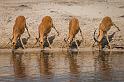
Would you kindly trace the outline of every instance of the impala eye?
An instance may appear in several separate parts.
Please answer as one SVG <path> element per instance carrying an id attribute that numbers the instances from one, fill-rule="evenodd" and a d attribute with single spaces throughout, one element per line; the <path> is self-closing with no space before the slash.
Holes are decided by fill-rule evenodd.
<path id="1" fill-rule="evenodd" d="M 11 43 L 14 45 L 15 45 L 15 42 Z"/>

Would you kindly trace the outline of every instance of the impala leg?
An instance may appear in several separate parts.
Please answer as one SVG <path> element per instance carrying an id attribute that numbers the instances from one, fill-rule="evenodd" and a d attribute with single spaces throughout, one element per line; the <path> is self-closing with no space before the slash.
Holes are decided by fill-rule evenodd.
<path id="1" fill-rule="evenodd" d="M 120 30 L 118 26 L 117 26 L 113 23 L 113 24 L 118 30 L 119 32 Z"/>
<path id="2" fill-rule="evenodd" d="M 98 37 L 98 41 L 99 49 L 102 49 L 102 40 L 104 35 L 103 31 L 100 30 L 99 33 Z"/>
<path id="3" fill-rule="evenodd" d="M 25 27 L 29 36 L 28 38 L 30 38 L 30 34 L 28 30 L 28 28 L 25 24 Z"/>
<path id="4" fill-rule="evenodd" d="M 82 38 L 82 42 L 84 40 L 82 31 L 79 27 L 79 30 Z"/>
<path id="5" fill-rule="evenodd" d="M 102 42 L 98 42 L 99 50 L 103 49 L 102 48 Z"/>
<path id="6" fill-rule="evenodd" d="M 49 43 L 49 48 L 51 48 L 51 45 L 48 39 L 48 37 L 46 37 L 47 39 L 48 45 Z"/>
<path id="7" fill-rule="evenodd" d="M 66 47 L 69 47 L 69 42 L 68 41 L 70 36 L 69 35 L 68 33 L 67 38 L 68 39 L 64 38 L 64 42 L 66 43 Z"/>
<path id="8" fill-rule="evenodd" d="M 109 49 L 111 49 L 111 46 L 109 41 L 108 34 L 106 32 L 106 37 L 108 44 Z"/>
<path id="9" fill-rule="evenodd" d="M 98 36 L 98 42 L 102 42 L 100 41 L 102 40 L 104 35 L 103 32 L 104 31 L 100 31 L 99 35 Z"/>
<path id="10" fill-rule="evenodd" d="M 57 33 L 57 36 L 59 36 L 59 32 L 58 31 L 55 27 L 54 25 L 53 27 Z"/>
<path id="11" fill-rule="evenodd" d="M 21 36 L 19 39 L 21 42 L 23 49 L 25 49 L 23 42 L 21 38 Z"/>
<path id="12" fill-rule="evenodd" d="M 78 51 L 79 49 L 79 47 L 77 42 L 75 38 L 74 40 L 75 41 L 77 48 Z"/>

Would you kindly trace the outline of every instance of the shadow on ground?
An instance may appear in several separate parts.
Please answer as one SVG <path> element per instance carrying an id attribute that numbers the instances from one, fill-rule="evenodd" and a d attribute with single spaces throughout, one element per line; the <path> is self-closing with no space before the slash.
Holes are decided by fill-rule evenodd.
<path id="1" fill-rule="evenodd" d="M 21 47 L 22 48 L 23 48 L 22 44 L 20 40 L 21 39 L 18 39 L 16 44 L 16 48 L 14 49 L 17 49 Z M 26 45 L 29 39 L 29 37 L 25 38 L 22 38 L 22 41 L 24 45 Z"/>
<path id="2" fill-rule="evenodd" d="M 102 48 L 103 48 L 107 47 L 105 46 L 108 45 L 107 39 L 105 35 L 102 40 Z M 108 36 L 109 40 L 110 43 L 112 41 L 114 36 L 116 32 L 113 32 L 112 34 Z"/>
<path id="3" fill-rule="evenodd" d="M 55 35 L 48 37 L 48 39 L 50 43 L 50 46 L 52 44 L 54 39 L 55 39 Z M 45 38 L 43 47 L 49 47 L 49 45 L 46 38 Z"/>
<path id="4" fill-rule="evenodd" d="M 77 46 L 76 43 L 77 42 L 78 46 L 80 46 L 82 41 L 83 40 L 75 40 L 77 41 L 76 42 L 74 41 L 71 43 L 70 48 L 72 49 L 76 48 L 77 50 Z"/>

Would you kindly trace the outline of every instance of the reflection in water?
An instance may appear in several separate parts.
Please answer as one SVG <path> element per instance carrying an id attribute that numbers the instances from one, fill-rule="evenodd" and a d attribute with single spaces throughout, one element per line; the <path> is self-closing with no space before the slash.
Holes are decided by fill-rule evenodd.
<path id="1" fill-rule="evenodd" d="M 70 73 L 70 77 L 73 79 L 70 79 L 70 82 L 80 82 L 77 80 L 81 80 L 79 79 L 80 77 L 80 73 L 79 68 L 80 68 L 78 64 L 77 63 L 77 58 L 78 52 L 70 51 L 69 53 L 68 51 L 67 58 L 68 56 L 69 65 Z"/>
<path id="2" fill-rule="evenodd" d="M 15 77 L 19 78 L 23 78 L 26 77 L 25 70 L 25 66 L 22 60 L 23 53 L 13 52 L 12 53 L 12 62 L 14 70 L 15 76 Z"/>
<path id="3" fill-rule="evenodd" d="M 68 52 L 61 52 L 44 51 L 28 52 L 17 51 L 11 54 L 7 53 L 6 54 L 2 53 L 0 53 L 0 81 L 3 82 L 8 82 L 8 80 L 10 80 L 15 82 L 19 81 L 20 82 L 61 82 L 115 82 L 113 81 L 119 82 L 123 82 L 124 80 L 124 52 L 119 52 L 99 51 L 95 51 L 94 53 L 85 51 L 86 52 L 76 52 L 72 51 Z M 10 63 L 11 60 L 11 65 Z M 14 78 L 13 76 L 14 74 Z"/>
<path id="4" fill-rule="evenodd" d="M 78 68 L 80 67 L 77 65 L 77 57 L 76 59 L 77 53 L 75 53 L 71 52 L 67 54 L 69 63 L 69 66 L 71 74 L 78 74 L 79 72 Z"/>
<path id="5" fill-rule="evenodd" d="M 104 52 L 106 51 L 99 51 L 98 59 L 98 63 L 99 67 L 98 65 L 99 71 L 98 73 L 100 74 L 100 79 L 105 80 L 112 80 L 112 75 L 111 70 L 112 72 L 112 68 L 109 62 L 109 57 L 111 54 L 110 53 L 112 52 L 108 51 Z"/>
<path id="6" fill-rule="evenodd" d="M 39 68 L 41 77 L 42 76 L 44 76 L 48 78 L 51 78 L 52 74 L 53 75 L 52 71 L 52 67 L 51 54 L 53 54 L 48 52 L 42 51 L 41 51 L 39 56 L 38 58 Z"/>

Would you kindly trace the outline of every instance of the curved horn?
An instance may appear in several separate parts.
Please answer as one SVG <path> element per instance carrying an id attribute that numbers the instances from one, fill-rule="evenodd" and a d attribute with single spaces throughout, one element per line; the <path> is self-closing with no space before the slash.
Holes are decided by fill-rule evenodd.
<path id="1" fill-rule="evenodd" d="M 100 42 L 95 38 L 95 34 L 97 29 L 97 27 L 94 32 L 94 37 L 93 35 L 94 38 L 95 43 L 96 42 Z"/>

